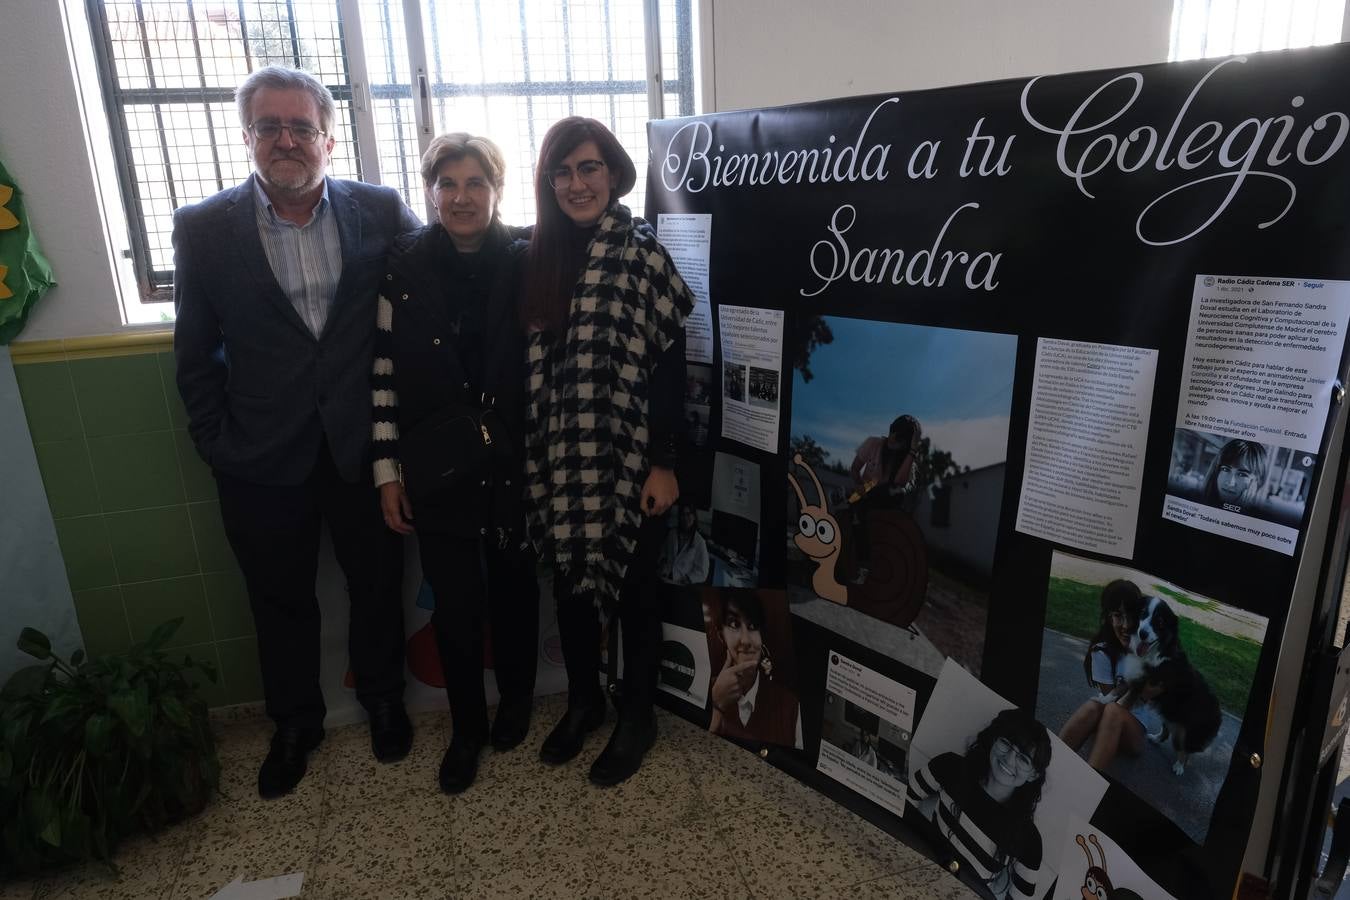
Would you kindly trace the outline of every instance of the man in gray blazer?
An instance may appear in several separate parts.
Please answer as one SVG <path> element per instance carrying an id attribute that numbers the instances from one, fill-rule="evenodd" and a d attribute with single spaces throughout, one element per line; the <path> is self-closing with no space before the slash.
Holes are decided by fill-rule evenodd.
<path id="1" fill-rule="evenodd" d="M 393 189 L 325 177 L 333 144 L 334 100 L 324 84 L 303 71 L 268 66 L 251 74 L 236 92 L 239 113 L 256 171 L 246 182 L 174 213 L 177 379 L 195 446 L 215 473 L 224 528 L 246 580 L 256 627 L 267 712 L 277 727 L 257 780 L 261 796 L 274 797 L 290 792 L 305 774 L 307 754 L 322 740 L 325 707 L 320 687 L 320 615 L 315 586 L 321 521 L 327 523 L 351 601 L 349 652 L 359 699 L 370 714 L 372 749 L 381 762 L 399 760 L 409 752 L 413 733 L 404 709 L 401 538 L 384 527 L 370 473 L 370 381 L 377 294 L 386 248 L 395 236 L 420 224 Z"/>

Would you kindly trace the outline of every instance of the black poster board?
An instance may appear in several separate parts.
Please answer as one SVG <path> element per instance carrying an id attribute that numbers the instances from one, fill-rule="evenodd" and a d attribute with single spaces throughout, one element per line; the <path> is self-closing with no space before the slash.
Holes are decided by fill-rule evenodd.
<path id="1" fill-rule="evenodd" d="M 693 449 L 680 467 L 689 524 L 709 558 L 670 595 L 670 621 L 706 629 L 708 659 L 679 669 L 700 674 L 669 707 L 750 747 L 884 827 L 945 860 L 957 844 L 940 813 L 974 781 L 987 786 L 997 765 L 1041 781 L 1040 847 L 1010 852 L 992 836 L 1009 823 L 985 819 L 997 860 L 981 867 L 957 848 L 963 876 L 987 895 L 1047 894 L 1061 868 L 1067 883 L 1106 856 L 1176 897 L 1229 896 L 1236 883 L 1263 773 L 1248 762 L 1263 750 L 1274 673 L 1296 573 L 1319 560 L 1326 536 L 1306 530 L 1317 482 L 1342 462 L 1327 459 L 1335 380 L 1344 378 L 1350 271 L 1350 46 L 987 83 L 651 122 L 646 215 L 703 302 L 691 327 L 687 405 Z M 778 636 L 754 684 L 779 706 L 773 740 L 735 719 L 721 674 L 740 659 L 721 617 L 728 608 Z M 1089 701 L 1130 712 L 1132 735 L 1181 726 L 1206 746 L 1183 759 L 1165 744 L 1120 745 L 1097 788 L 1084 788 L 1100 730 L 1078 749 L 1059 740 Z M 1009 757 L 985 746 L 1016 724 L 1008 706 L 1034 716 L 1053 740 L 1024 739 Z M 1118 617 L 1130 634 L 1111 646 L 1106 586 L 1119 580 L 1135 586 Z M 930 700 L 969 675 L 991 695 L 941 709 Z M 990 772 L 969 776 L 961 761 L 972 753 L 992 754 Z M 933 812 L 919 812 L 922 784 L 942 795 Z M 793 695 L 801 747 L 783 732 Z M 889 715 L 857 699 L 878 689 Z M 1051 814 L 1082 823 L 1064 831 L 1046 824 Z M 833 677 L 853 665 L 851 688 Z"/>

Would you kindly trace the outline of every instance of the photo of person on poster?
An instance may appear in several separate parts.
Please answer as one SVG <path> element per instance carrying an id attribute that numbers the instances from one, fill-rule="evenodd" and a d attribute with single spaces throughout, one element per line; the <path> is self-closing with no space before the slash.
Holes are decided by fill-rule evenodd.
<path id="1" fill-rule="evenodd" d="M 1186 428 L 1177 428 L 1174 435 L 1167 490 L 1170 495 L 1229 513 L 1272 522 L 1294 528 L 1301 522 L 1317 460 L 1317 456 L 1245 438 Z"/>
<path id="2" fill-rule="evenodd" d="M 1037 717 L 1095 769 L 1103 772 L 1164 815 L 1198 843 L 1204 843 L 1247 708 L 1268 624 L 1266 617 L 1201 594 L 1152 574 L 1125 566 L 1056 551 L 1051 560 L 1036 707 Z M 1166 677 L 1142 676 L 1144 659 L 1157 645 L 1169 660 Z M 1170 739 L 1179 723 L 1192 748 L 1181 755 Z M 1141 631 L 1140 619 L 1155 611 Z"/>
<path id="3" fill-rule="evenodd" d="M 910 798 L 995 898 L 1035 896 L 1044 850 L 1042 838 L 1033 818 L 1051 760 L 1051 743 L 1046 729 L 1027 711 L 1014 708 L 1001 711 L 974 736 L 964 753 L 949 751 L 934 757 L 910 777 Z"/>
<path id="4" fill-rule="evenodd" d="M 710 658 L 714 667 L 710 695 L 713 708 L 709 731 L 743 742 L 764 743 L 803 748 L 799 701 L 792 683 L 793 672 L 790 618 L 783 592 L 756 590 L 721 590 L 705 592 L 704 613 Z"/>
<path id="5" fill-rule="evenodd" d="M 953 661 L 947 660 L 916 729 L 910 751 L 906 821 L 930 833 L 939 847 L 960 863 L 960 873 L 976 884 L 982 896 L 1005 898 L 1045 897 L 1060 874 L 1057 853 L 1065 837 L 1066 820 L 1073 815 L 1091 819 L 1106 791 L 1107 782 L 1072 751 L 1029 709 L 1015 706 Z"/>
<path id="6" fill-rule="evenodd" d="M 699 585 L 708 582 L 712 571 L 707 544 L 698 527 L 698 512 L 691 500 L 681 497 L 674 512 L 674 527 L 670 529 L 659 562 L 658 571 L 662 579 L 668 583 L 679 585 Z"/>
<path id="7" fill-rule="evenodd" d="M 1078 752 L 1089 739 L 1094 740 L 1088 764 L 1099 771 L 1107 769 L 1118 755 L 1137 757 L 1145 750 L 1148 729 L 1157 727 L 1157 719 L 1149 714 L 1147 703 L 1156 693 L 1157 687 L 1147 685 L 1140 693 L 1139 702 L 1126 706 L 1116 702 L 1119 694 L 1125 687 L 1125 661 L 1130 652 L 1131 623 L 1128 604 L 1143 597 L 1138 586 L 1126 579 L 1116 579 L 1101 589 L 1098 630 L 1091 640 L 1083 659 L 1083 670 L 1089 686 L 1097 692 L 1080 706 L 1059 731 L 1059 737 L 1072 749 Z"/>
<path id="8" fill-rule="evenodd" d="M 1017 339 L 1010 335 L 821 315 L 814 333 L 829 339 L 795 346 L 788 455 L 786 579 L 794 613 L 933 677 L 949 656 L 977 674 L 983 661 L 991 579 L 1002 508 Z M 981 373 L 973 391 L 973 371 Z"/>

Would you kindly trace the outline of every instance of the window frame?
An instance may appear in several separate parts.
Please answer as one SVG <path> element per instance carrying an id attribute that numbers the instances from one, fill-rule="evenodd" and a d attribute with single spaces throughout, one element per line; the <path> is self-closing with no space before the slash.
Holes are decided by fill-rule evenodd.
<path id="1" fill-rule="evenodd" d="M 337 15 L 341 69 L 347 83 L 327 83 L 349 132 L 355 177 L 366 182 L 393 186 L 410 199 L 421 194 L 420 183 L 410 190 L 409 179 L 418 175 L 410 160 L 418 159 L 434 136 L 435 102 L 461 97 L 541 97 L 589 94 L 619 98 L 646 95 L 648 119 L 663 118 L 666 94 L 675 93 L 680 116 L 695 112 L 694 61 L 697 41 L 694 31 L 693 0 L 642 0 L 645 81 L 531 80 L 527 61 L 523 80 L 483 83 L 440 82 L 431 77 L 431 61 L 440 59 L 430 51 L 424 17 L 431 14 L 438 0 L 384 0 L 402 6 L 405 47 L 411 76 L 408 84 L 376 83 L 370 77 L 364 44 L 381 29 L 368 30 L 358 0 L 331 0 Z M 153 108 L 159 162 L 166 176 L 163 183 L 174 210 L 185 202 L 178 195 L 165 121 L 173 106 L 203 108 L 213 104 L 234 105 L 234 87 L 158 87 L 155 58 L 151 53 L 144 10 L 139 2 L 135 5 L 148 87 L 125 88 L 119 81 L 105 0 L 82 0 L 88 15 L 103 109 L 109 125 L 117 188 L 126 223 L 126 236 L 112 235 L 123 256 L 132 262 L 140 303 L 162 303 L 173 299 L 173 270 L 154 268 L 149 226 L 142 194 L 143 182 L 137 177 L 128 109 L 139 106 Z M 375 109 L 379 101 L 411 101 L 415 119 L 416 153 L 400 148 L 398 168 L 387 172 L 381 160 Z M 662 1 L 674 7 L 676 71 L 674 80 L 664 79 L 660 19 Z M 231 128 L 226 136 L 208 113 L 206 122 L 217 185 L 229 188 L 221 152 L 237 137 Z M 199 79 L 207 81 L 194 6 L 203 0 L 184 0 Z M 291 42 L 290 64 L 299 66 L 302 56 L 297 16 L 290 0 L 284 3 Z M 248 71 L 256 69 L 247 39 L 242 46 Z M 242 1 L 237 6 L 241 28 L 245 20 Z M 518 0 L 523 23 L 526 0 Z M 403 128 L 396 128 L 397 140 L 404 140 Z M 386 42 L 396 41 L 398 35 L 385 35 Z M 563 15 L 570 4 L 562 0 Z"/>

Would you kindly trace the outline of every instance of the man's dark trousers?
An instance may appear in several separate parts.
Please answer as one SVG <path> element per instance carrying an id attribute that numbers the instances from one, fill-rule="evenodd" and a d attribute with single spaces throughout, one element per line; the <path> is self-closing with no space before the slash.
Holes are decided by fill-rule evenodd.
<path id="1" fill-rule="evenodd" d="M 321 727 L 326 710 L 320 687 L 320 610 L 315 594 L 321 523 L 327 525 L 335 555 L 345 577 L 350 602 L 349 657 L 360 703 L 368 709 L 375 700 L 387 699 L 401 705 L 404 691 L 403 620 L 399 603 L 402 574 L 402 541 L 382 524 L 376 492 L 367 482 L 349 483 L 340 478 L 325 441 L 321 446 L 310 475 L 299 485 L 273 486 L 255 484 L 218 472 L 216 477 L 225 531 L 245 576 L 256 626 L 268 715 L 280 725 Z"/>

